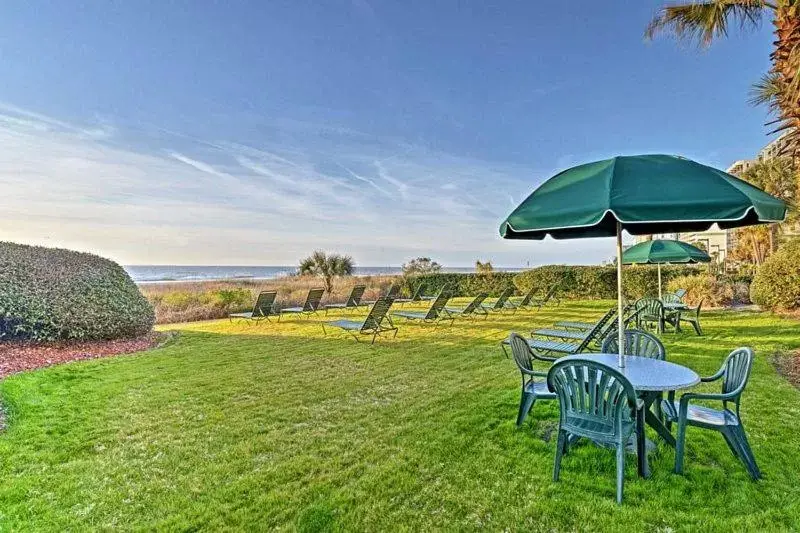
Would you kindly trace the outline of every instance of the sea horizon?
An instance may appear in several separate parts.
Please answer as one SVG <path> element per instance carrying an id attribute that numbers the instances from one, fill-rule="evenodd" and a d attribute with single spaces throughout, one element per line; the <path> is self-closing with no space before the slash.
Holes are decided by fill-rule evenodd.
<path id="1" fill-rule="evenodd" d="M 278 279 L 296 274 L 298 267 L 287 265 L 122 265 L 126 271 L 136 283 L 192 282 L 200 281 L 233 280 L 261 280 Z M 394 275 L 402 273 L 402 266 L 355 266 L 354 276 Z M 441 273 L 475 273 L 475 267 L 452 267 L 442 266 Z M 527 267 L 494 267 L 495 271 L 510 272 L 523 271 Z"/>

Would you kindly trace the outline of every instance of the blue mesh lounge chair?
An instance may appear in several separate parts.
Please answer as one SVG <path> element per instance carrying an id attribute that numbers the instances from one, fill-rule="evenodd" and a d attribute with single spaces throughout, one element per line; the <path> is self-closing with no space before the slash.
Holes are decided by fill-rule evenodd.
<path id="1" fill-rule="evenodd" d="M 360 343 L 360 335 L 371 335 L 372 339 L 371 344 L 373 344 L 378 336 L 389 331 L 393 331 L 395 338 L 398 330 L 394 325 L 387 313 L 393 302 L 391 298 L 385 297 L 380 297 L 373 305 L 365 319 L 362 321 L 344 320 L 322 323 L 323 331 L 327 336 L 326 326 L 339 328 L 353 336 Z"/>
<path id="2" fill-rule="evenodd" d="M 483 304 L 482 308 L 487 311 L 491 311 L 496 312 L 501 311 L 507 309 L 516 309 L 508 305 L 509 298 L 513 295 L 515 291 L 515 287 L 509 287 L 502 291 L 499 297 L 491 304 Z"/>
<path id="3" fill-rule="evenodd" d="M 531 348 L 545 354 L 551 354 L 574 355 L 588 350 L 595 344 L 601 342 L 606 337 L 616 330 L 616 323 L 613 319 L 616 313 L 616 309 L 612 308 L 596 323 L 592 329 L 586 332 L 581 332 L 581 337 L 573 340 L 577 342 L 570 342 L 562 340 L 540 339 L 533 338 L 526 340 Z M 501 344 L 503 351 L 507 354 L 505 346 L 509 343 L 509 339 L 504 339 Z"/>
<path id="4" fill-rule="evenodd" d="M 355 309 L 362 305 L 362 299 L 367 286 L 364 285 L 355 285 L 352 289 L 350 294 L 345 302 L 324 305 L 326 314 L 331 309 Z"/>
<path id="5" fill-rule="evenodd" d="M 479 313 L 485 317 L 489 314 L 485 309 L 482 308 L 482 302 L 488 297 L 488 293 L 484 292 L 475 297 L 466 307 L 454 307 L 446 306 L 445 310 L 456 317 L 469 318 Z"/>
<path id="6" fill-rule="evenodd" d="M 321 300 L 324 294 L 325 290 L 324 288 L 316 288 L 310 290 L 304 303 L 301 307 L 293 307 L 281 309 L 280 311 L 279 322 L 284 314 L 299 314 L 302 316 L 309 316 L 312 314 L 316 314 L 321 307 Z"/>
<path id="7" fill-rule="evenodd" d="M 277 291 L 264 291 L 259 294 L 252 310 L 248 312 L 234 313 L 228 315 L 231 322 L 235 319 L 247 320 L 257 323 L 263 320 L 269 321 L 269 317 L 280 315 L 275 308 L 275 303 Z"/>
<path id="8" fill-rule="evenodd" d="M 439 323 L 450 320 L 451 326 L 456 316 L 448 312 L 445 308 L 450 296 L 447 291 L 447 287 L 443 287 L 438 296 L 433 301 L 428 311 L 424 312 L 402 311 L 393 311 L 390 316 L 403 318 L 407 320 L 418 320 L 424 323 L 434 323 L 438 327 Z"/>
<path id="9" fill-rule="evenodd" d="M 424 285 L 420 284 L 412 294 L 410 298 L 395 298 L 395 303 L 402 304 L 414 302 L 418 302 L 423 300 L 423 296 L 422 293 L 424 289 Z M 398 286 L 398 294 L 399 292 L 399 284 Z"/>

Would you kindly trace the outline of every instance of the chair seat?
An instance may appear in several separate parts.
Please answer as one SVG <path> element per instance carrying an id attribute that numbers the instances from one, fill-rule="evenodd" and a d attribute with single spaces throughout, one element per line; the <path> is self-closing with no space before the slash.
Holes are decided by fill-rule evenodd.
<path id="1" fill-rule="evenodd" d="M 229 317 L 234 318 L 253 318 L 253 314 L 252 311 L 250 312 L 233 313 L 229 314 Z"/>
<path id="2" fill-rule="evenodd" d="M 347 320 L 338 320 L 336 321 L 328 322 L 325 324 L 332 326 L 338 327 L 346 330 L 353 331 L 362 330 L 364 323 L 359 321 Z"/>
<path id="3" fill-rule="evenodd" d="M 555 337 L 567 339 L 583 340 L 587 334 L 585 332 L 577 331 L 571 331 L 563 329 L 540 329 L 532 332 L 532 335 L 536 335 L 550 337 Z"/>
<path id="4" fill-rule="evenodd" d="M 554 352 L 567 353 L 571 354 L 576 352 L 579 346 L 573 343 L 554 341 L 550 341 L 535 339 L 528 339 L 528 344 L 531 348 L 541 350 Z"/>
<path id="5" fill-rule="evenodd" d="M 358 306 L 354 304 L 344 303 L 335 303 L 333 304 L 326 304 L 325 307 L 328 308 L 341 308 L 356 307 Z"/>
<path id="6" fill-rule="evenodd" d="M 555 399 L 557 394 L 549 389 L 547 383 L 544 381 L 538 381 L 536 382 L 530 382 L 526 383 L 525 388 L 525 393 L 535 393 L 537 397 L 542 398 L 548 398 Z"/>
<path id="7" fill-rule="evenodd" d="M 554 324 L 557 326 L 566 328 L 583 329 L 589 329 L 593 328 L 595 324 L 586 322 L 570 321 L 561 321 Z"/>
<path id="8" fill-rule="evenodd" d="M 687 412 L 687 421 L 690 423 L 694 422 L 706 425 L 717 426 L 724 426 L 739 425 L 739 421 L 735 414 L 728 409 L 719 410 L 699 405 L 694 405 L 690 403 Z M 669 420 L 674 421 L 678 421 L 679 405 L 679 401 L 670 402 L 664 399 L 662 402 L 662 409 Z"/>
<path id="9" fill-rule="evenodd" d="M 286 312 L 289 313 L 293 313 L 312 312 L 306 310 L 302 307 L 291 307 L 289 308 L 280 309 L 282 313 Z"/>
<path id="10" fill-rule="evenodd" d="M 424 319 L 428 316 L 426 312 L 415 312 L 397 311 L 390 314 L 393 316 L 398 316 L 403 318 L 414 319 Z"/>

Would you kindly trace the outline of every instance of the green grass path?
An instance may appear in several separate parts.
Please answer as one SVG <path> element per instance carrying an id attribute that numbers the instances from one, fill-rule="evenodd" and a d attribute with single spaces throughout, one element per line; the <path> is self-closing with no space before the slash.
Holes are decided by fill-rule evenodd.
<path id="1" fill-rule="evenodd" d="M 551 483 L 557 403 L 538 403 L 521 430 L 513 425 L 519 401 L 519 375 L 512 361 L 504 359 L 497 343 L 510 329 L 524 332 L 564 319 L 589 319 L 602 313 L 612 302 L 570 302 L 535 313 L 500 315 L 439 330 L 403 324 L 396 340 L 384 340 L 373 346 L 339 336 L 323 337 L 321 326 L 309 320 L 251 327 L 222 321 L 179 325 L 182 335 L 168 346 L 142 354 L 66 365 L 11 377 L 0 384 L 9 427 L 0 437 L 0 529 L 19 531 L 107 529 L 474 530 L 800 530 L 800 393 L 776 373 L 768 359 L 775 350 L 800 348 L 799 323 L 759 313 L 707 312 L 704 338 L 689 332 L 663 335 L 669 360 L 690 366 L 704 376 L 714 372 L 731 349 L 746 344 L 757 350 L 754 373 L 743 401 L 743 418 L 765 480 L 753 484 L 719 435 L 689 428 L 686 476 L 672 475 L 673 450 L 662 443 L 651 459 L 652 479 L 636 479 L 634 457 L 628 461 L 624 505 L 614 504 L 614 454 L 590 445 L 577 447 L 563 462 L 561 483 Z"/>

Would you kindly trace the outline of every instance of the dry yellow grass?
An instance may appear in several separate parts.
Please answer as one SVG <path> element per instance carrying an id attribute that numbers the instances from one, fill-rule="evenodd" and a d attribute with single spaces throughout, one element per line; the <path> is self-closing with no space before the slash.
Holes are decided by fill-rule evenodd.
<path id="1" fill-rule="evenodd" d="M 226 317 L 228 313 L 249 310 L 252 306 L 258 293 L 265 290 L 276 290 L 278 294 L 277 301 L 281 307 L 297 306 L 303 303 L 309 289 L 323 286 L 322 280 L 315 277 L 299 276 L 270 280 L 230 280 L 195 282 L 148 283 L 139 285 L 141 291 L 154 306 L 156 313 L 156 322 L 162 324 L 212 319 Z M 326 294 L 322 303 L 343 302 L 355 284 L 366 284 L 367 288 L 364 299 L 373 300 L 385 292 L 391 284 L 399 280 L 399 276 L 340 277 L 334 281 L 334 294 Z"/>

